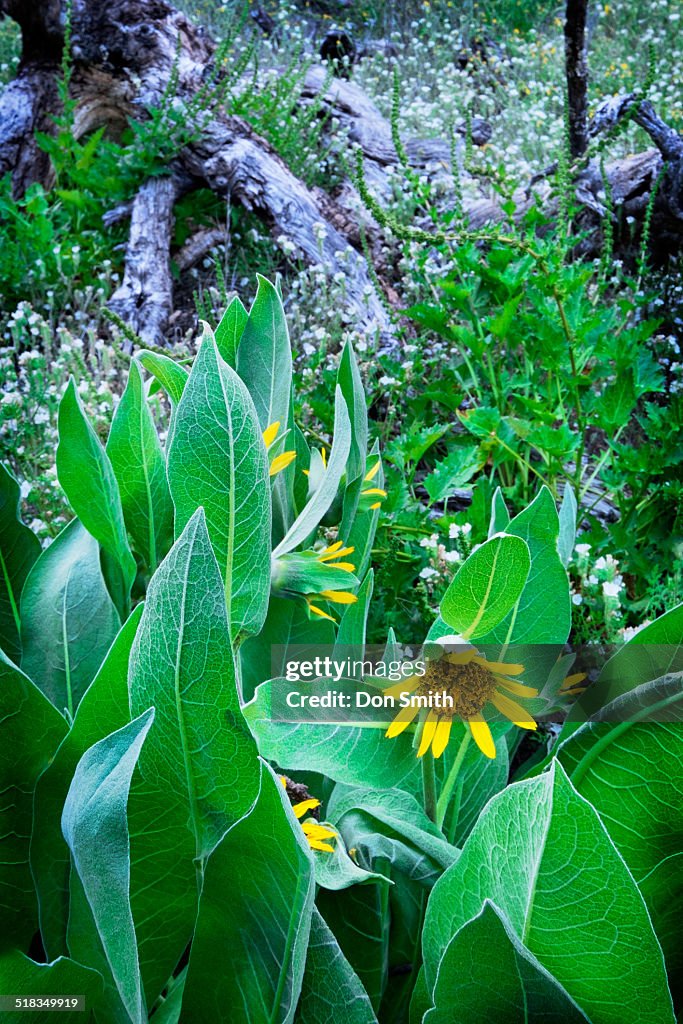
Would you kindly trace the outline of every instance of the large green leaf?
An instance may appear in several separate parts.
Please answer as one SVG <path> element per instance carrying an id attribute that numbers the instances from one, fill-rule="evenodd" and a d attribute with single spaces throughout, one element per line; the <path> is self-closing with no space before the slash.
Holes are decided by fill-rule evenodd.
<path id="1" fill-rule="evenodd" d="M 376 508 L 371 506 L 366 510 L 358 508 L 348 532 L 343 535 L 344 542 L 353 548 L 353 561 L 358 577 L 362 579 L 367 571 L 372 559 L 372 549 L 381 512 L 381 506 Z M 385 483 L 382 465 L 369 486 L 382 489 Z M 379 458 L 379 444 L 376 440 L 371 450 L 371 455 Z"/>
<path id="2" fill-rule="evenodd" d="M 82 696 L 95 675 L 120 625 L 119 618 L 105 585 L 100 567 L 99 546 L 78 520 L 73 520 L 38 558 L 27 577 L 22 594 L 21 609 L 23 652 L 21 666 L 60 711 L 65 709 L 72 717 Z"/>
<path id="3" fill-rule="evenodd" d="M 61 833 L 60 820 L 62 810 L 77 764 L 88 748 L 111 733 L 123 727 L 130 719 L 127 678 L 130 651 L 143 608 L 138 605 L 116 637 L 97 674 L 80 702 L 71 728 L 38 781 L 34 797 L 34 828 L 30 848 L 31 869 L 37 890 L 42 941 L 49 956 L 53 957 L 65 952 L 69 903 L 70 853 Z"/>
<path id="4" fill-rule="evenodd" d="M 150 710 L 92 746 L 79 761 L 65 803 L 62 819 L 62 828 L 92 916 L 94 934 L 90 937 L 88 923 L 73 911 L 69 926 L 75 947 L 72 952 L 83 959 L 94 939 L 99 940 L 117 992 L 133 1024 L 144 1024 L 147 1018 L 138 960 L 135 930 L 130 905 L 130 853 L 126 811 L 131 778 L 143 744 L 154 719 L 154 709 Z"/>
<path id="5" fill-rule="evenodd" d="M 589 1019 L 605 1024 L 664 1024 L 674 1019 L 664 968 L 664 960 L 644 903 L 632 877 L 592 806 L 577 794 L 556 760 L 546 774 L 511 786 L 491 800 L 472 831 L 457 862 L 439 879 L 430 896 L 423 935 L 423 950 L 428 992 L 434 993 L 440 961 L 456 932 L 479 912 L 486 899 L 496 904 L 519 940 L 572 997 Z"/>
<path id="6" fill-rule="evenodd" d="M 370 569 L 358 591 L 356 602 L 348 606 L 344 612 L 339 623 L 334 651 L 332 656 L 338 655 L 341 660 L 350 654 L 349 649 L 352 649 L 354 660 L 362 660 L 365 647 L 367 619 L 373 592 L 374 582 L 374 572 Z"/>
<path id="7" fill-rule="evenodd" d="M 340 388 L 337 386 L 335 398 L 334 436 L 328 463 L 319 485 L 311 496 L 299 515 L 273 553 L 275 556 L 291 551 L 304 541 L 316 528 L 334 500 L 345 471 L 351 444 L 351 428 L 348 411 Z"/>
<path id="8" fill-rule="evenodd" d="M 365 394 L 352 345 L 350 339 L 344 346 L 339 365 L 337 381 L 347 406 L 351 427 L 351 443 L 346 471 L 346 487 L 344 495 L 343 514 L 340 529 L 340 535 L 346 538 L 351 530 L 363 485 L 366 466 L 366 455 L 368 440 L 368 420 Z"/>
<path id="9" fill-rule="evenodd" d="M 106 448 L 119 488 L 124 519 L 136 550 L 142 557 L 150 572 L 155 570 L 158 563 L 168 550 L 173 540 L 173 508 L 166 478 L 166 465 L 153 418 L 146 399 L 142 377 L 138 364 L 134 359 L 131 364 L 126 388 L 116 409 Z"/>
<path id="10" fill-rule="evenodd" d="M 543 645 L 560 644 L 566 642 L 571 622 L 571 609 L 567 574 L 558 552 L 558 544 L 560 525 L 555 503 L 549 490 L 544 486 L 530 505 L 507 524 L 505 532 L 520 538 L 527 543 L 531 557 L 531 568 L 521 595 L 502 621 L 479 639 L 487 643 Z"/>
<path id="11" fill-rule="evenodd" d="M 236 368 L 237 350 L 249 317 L 246 309 L 238 296 L 234 296 L 217 326 L 215 333 L 216 343 L 221 357 L 234 369 Z"/>
<path id="12" fill-rule="evenodd" d="M 220 358 L 212 335 L 207 330 L 173 420 L 168 457 L 168 477 L 176 512 L 176 537 L 180 534 L 200 506 L 204 508 L 207 526 L 221 572 L 233 639 L 259 632 L 266 616 L 270 583 L 271 501 L 267 458 L 253 404 L 244 385 L 235 372 Z"/>
<path id="13" fill-rule="evenodd" d="M 50 963 L 38 963 L 17 951 L 10 951 L 0 957 L 0 991 L 18 996 L 85 996 L 85 1010 L 60 1011 L 59 1020 L 68 1024 L 89 1024 L 93 1019 L 92 1010 L 100 1004 L 103 988 L 101 975 L 71 959 L 61 957 Z M 45 1024 L 46 1013 L 43 1009 L 3 1013 L 3 1020 L 10 1024 Z"/>
<path id="14" fill-rule="evenodd" d="M 341 892 L 320 889 L 315 900 L 326 923 L 333 933 L 344 955 L 359 978 L 376 1013 L 387 985 L 388 973 L 390 932 L 389 901 L 390 881 L 380 881 L 373 885 L 355 886 Z M 388 874 L 389 867 L 379 862 L 378 867 Z"/>
<path id="15" fill-rule="evenodd" d="M 310 850 L 301 828 L 291 810 L 283 786 L 264 763 L 260 795 L 252 811 L 229 831 L 208 860 L 184 992 L 182 1020 L 188 1024 L 204 1024 L 208 1021 L 247 1020 L 252 1024 L 289 1024 L 293 1019 L 303 979 L 314 894 L 314 874 Z"/>
<path id="16" fill-rule="evenodd" d="M 597 682 L 586 691 L 572 709 L 562 734 L 563 739 L 576 727 L 576 723 L 591 717 L 614 700 L 644 684 L 655 680 L 668 673 L 683 672 L 683 604 L 679 604 L 655 620 L 620 647 L 604 666 Z"/>
<path id="17" fill-rule="evenodd" d="M 280 295 L 277 288 L 261 275 L 257 275 L 258 281 L 257 294 L 242 330 L 236 355 L 236 368 L 254 402 L 261 432 L 275 422 L 280 424 L 280 434 L 289 429 L 287 448 L 292 449 L 294 421 L 292 402 L 292 355 L 286 319 Z M 294 500 L 293 493 L 297 466 L 295 461 L 280 471 L 272 481 L 273 526 L 273 543 L 282 537 L 292 521 Z M 238 330 L 240 314 L 236 313 Z"/>
<path id="18" fill-rule="evenodd" d="M 366 991 L 342 952 L 337 941 L 318 910 L 314 906 L 312 916 L 310 937 L 300 998 L 295 1018 L 295 1024 L 375 1024 L 376 1018 Z"/>
<path id="19" fill-rule="evenodd" d="M 457 1007 L 457 1024 L 478 1024 L 485 1019 L 501 1024 L 518 1024 L 523 1021 L 547 1024 L 586 1024 L 587 1018 L 559 984 L 524 946 L 494 905 L 487 901 L 479 915 L 465 924 L 452 938 L 438 966 L 433 998 L 434 1006 L 424 1015 L 424 1024 L 453 1024 L 453 1008 Z"/>
<path id="20" fill-rule="evenodd" d="M 31 567 L 40 554 L 40 542 L 22 521 L 20 515 L 20 488 L 14 476 L 0 463 L 0 647 L 12 659 L 18 663 L 21 655 L 20 630 L 20 600 L 22 587 Z"/>
<path id="21" fill-rule="evenodd" d="M 262 432 L 271 424 L 277 421 L 284 427 L 288 424 L 292 378 L 292 361 L 291 348 L 285 315 L 280 296 L 274 285 L 261 275 L 257 275 L 258 281 L 257 294 L 242 332 L 237 350 L 237 372 L 245 384 L 254 403 Z"/>
<path id="22" fill-rule="evenodd" d="M 122 619 L 127 615 L 131 587 L 136 575 L 136 564 L 129 547 L 118 484 L 110 461 L 85 413 L 72 377 L 59 404 L 59 443 L 56 455 L 56 464 L 59 481 L 66 494 L 72 508 L 88 532 L 96 539 L 103 549 L 103 570 L 108 587 Z"/>
<path id="23" fill-rule="evenodd" d="M 683 691 L 680 674 L 643 685 L 630 693 L 618 698 L 601 712 L 599 719 L 585 724 L 560 746 L 558 755 L 578 792 L 593 804 L 637 882 L 648 906 L 655 930 L 663 947 L 669 973 L 679 993 L 683 976 L 683 948 L 680 941 L 680 924 L 683 908 Z"/>
<path id="24" fill-rule="evenodd" d="M 374 870 L 380 859 L 429 887 L 445 868 L 449 868 L 457 858 L 457 850 L 447 843 L 438 827 L 431 822 L 414 796 L 396 789 L 383 790 L 337 785 L 328 806 L 328 818 L 341 832 L 348 846 L 357 850 L 360 863 Z"/>
<path id="25" fill-rule="evenodd" d="M 452 581 L 442 599 L 440 607 L 441 616 L 450 627 L 465 638 L 476 639 L 498 626 L 520 598 L 531 569 L 531 560 L 528 546 L 520 537 L 502 534 L 494 537 L 480 546 L 469 556 Z"/>
<path id="26" fill-rule="evenodd" d="M 151 1005 L 170 976 L 192 936 L 196 914 L 197 882 L 207 855 L 231 825 L 245 814 L 257 796 L 260 775 L 255 746 L 241 715 L 236 689 L 222 581 L 206 530 L 203 513 L 199 509 L 154 576 L 130 658 L 129 681 L 132 714 L 154 705 L 158 714 L 140 758 L 129 801 L 129 829 L 131 837 L 131 897 L 147 1001 Z"/>
<path id="27" fill-rule="evenodd" d="M 270 600 L 267 617 L 262 630 L 256 637 L 248 638 L 240 648 L 239 655 L 242 668 L 242 686 L 244 700 L 251 700 L 259 683 L 284 673 L 288 648 L 296 646 L 296 658 L 303 659 L 313 657 L 323 648 L 330 648 L 334 643 L 334 625 L 328 620 L 321 619 L 311 620 L 304 602 L 272 596 Z"/>
<path id="28" fill-rule="evenodd" d="M 412 736 L 405 733 L 389 741 L 384 735 L 386 727 L 378 723 L 358 725 L 328 722 L 321 723 L 276 721 L 272 709 L 278 705 L 277 688 L 287 685 L 283 680 L 273 679 L 260 685 L 251 701 L 244 708 L 244 714 L 255 737 L 261 754 L 286 769 L 315 771 L 350 785 L 384 788 L 399 787 L 414 791 L 419 784 L 420 770 L 412 745 Z"/>
<path id="29" fill-rule="evenodd" d="M 33 824 L 33 798 L 36 781 L 53 756 L 66 731 L 65 720 L 35 685 L 0 652 L 0 949 L 10 945 L 27 948 L 37 927 L 37 910 L 35 893 L 29 865 L 29 846 Z"/>
<path id="30" fill-rule="evenodd" d="M 199 861 L 204 860 L 230 826 L 243 815 L 258 793 L 259 771 L 254 745 L 240 711 L 220 574 L 207 531 L 203 510 L 196 511 L 148 586 L 147 601 L 131 651 L 129 678 L 131 713 L 137 716 L 152 705 L 157 709 L 157 721 L 139 760 L 141 775 L 183 797 Z"/>

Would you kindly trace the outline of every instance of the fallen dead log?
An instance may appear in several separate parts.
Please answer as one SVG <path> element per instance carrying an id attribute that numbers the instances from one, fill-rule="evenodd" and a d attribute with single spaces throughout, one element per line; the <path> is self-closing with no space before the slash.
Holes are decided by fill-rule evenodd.
<path id="1" fill-rule="evenodd" d="M 74 65 L 69 91 L 74 102 L 74 133 L 80 137 L 103 125 L 117 133 L 130 119 L 147 120 L 152 109 L 172 105 L 171 131 L 186 114 L 188 126 L 169 163 L 169 177 L 144 182 L 137 197 L 108 214 L 108 224 L 129 215 L 131 222 L 123 282 L 111 300 L 112 308 L 149 342 L 164 344 L 164 326 L 172 308 L 171 247 L 173 202 L 181 193 L 204 186 L 258 214 L 276 238 L 292 243 L 299 259 L 344 274 L 347 313 L 369 335 L 379 334 L 383 347 L 394 345 L 393 324 L 377 292 L 363 254 L 360 225 L 364 222 L 371 244 L 381 242 L 381 232 L 360 202 L 352 181 L 343 182 L 333 195 L 306 187 L 265 140 L 240 118 L 230 115 L 211 95 L 220 95 L 222 69 L 215 64 L 215 43 L 166 0 L 110 0 L 73 0 L 71 49 Z M 652 220 L 652 237 L 669 251 L 683 242 L 683 141 L 657 117 L 650 105 L 627 97 L 606 106 L 594 119 L 592 132 L 603 131 L 623 116 L 633 116 L 649 133 L 657 148 L 606 165 L 613 209 L 605 208 L 603 172 L 595 159 L 575 178 L 576 198 L 583 211 L 581 226 L 588 229 L 582 252 L 600 252 L 602 224 L 606 215 L 642 223 L 655 182 L 659 185 Z M 49 184 L 50 168 L 46 155 L 35 146 L 35 129 L 48 130 L 57 107 L 64 17 L 61 0 L 0 0 L 0 13 L 14 18 L 22 27 L 23 54 L 17 78 L 0 97 L 0 172 L 11 172 L 15 192 L 20 195 L 33 180 Z M 370 99 L 351 79 L 329 79 L 324 66 L 310 67 L 299 102 L 319 104 L 321 116 L 333 115 L 364 156 L 368 184 L 380 197 L 387 194 L 389 174 L 398 162 L 390 125 Z M 460 156 L 464 147 L 439 139 L 405 139 L 403 145 L 412 166 L 429 175 L 449 175 L 453 149 Z M 543 177 L 514 193 L 517 219 L 535 203 L 552 218 L 556 201 L 550 181 Z M 498 199 L 478 183 L 479 197 L 468 198 L 464 212 L 472 230 L 504 218 Z M 179 264 L 185 269 L 207 251 L 203 244 L 217 236 L 205 235 L 181 252 Z M 457 126 L 459 136 L 471 130 L 473 142 L 484 144 L 491 135 L 487 123 L 474 119 L 470 126 Z M 393 266 L 382 268 L 389 284 Z M 613 231 L 617 247 L 622 236 Z"/>

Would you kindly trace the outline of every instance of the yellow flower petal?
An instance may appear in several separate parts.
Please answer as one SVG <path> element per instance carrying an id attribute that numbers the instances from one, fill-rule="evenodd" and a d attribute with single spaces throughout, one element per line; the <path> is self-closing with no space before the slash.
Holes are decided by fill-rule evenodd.
<path id="1" fill-rule="evenodd" d="M 320 801 L 314 798 L 310 798 L 293 805 L 292 809 L 297 818 L 301 818 L 308 811 L 320 806 Z"/>
<path id="2" fill-rule="evenodd" d="M 272 444 L 276 437 L 280 427 L 280 421 L 275 421 L 268 426 L 263 432 L 263 441 L 267 449 Z"/>
<path id="3" fill-rule="evenodd" d="M 354 564 L 346 562 L 331 563 L 331 567 L 333 567 L 349 573 L 354 573 L 356 568 Z"/>
<path id="4" fill-rule="evenodd" d="M 334 853 L 334 847 L 327 843 L 323 842 L 319 840 L 314 840 L 309 838 L 308 842 L 310 847 L 315 850 L 326 852 Z"/>
<path id="5" fill-rule="evenodd" d="M 486 668 L 493 673 L 497 673 L 508 676 L 519 675 L 525 671 L 523 665 L 489 661 L 482 656 L 476 655 L 472 660 L 476 663 Z"/>
<path id="6" fill-rule="evenodd" d="M 491 701 L 498 710 L 518 727 L 532 730 L 536 730 L 537 725 L 530 713 L 515 701 L 497 691 L 490 697 Z"/>
<path id="7" fill-rule="evenodd" d="M 315 615 L 336 623 L 337 621 L 333 616 L 327 613 L 314 605 L 309 601 L 307 603 L 309 611 Z"/>
<path id="8" fill-rule="evenodd" d="M 490 729 L 488 725 L 481 715 L 473 716 L 467 721 L 473 738 L 478 747 L 483 754 L 490 759 L 494 759 L 496 755 L 496 751 L 495 744 Z"/>
<path id="9" fill-rule="evenodd" d="M 452 719 L 448 718 L 442 718 L 438 722 L 432 745 L 432 750 L 434 758 L 439 758 L 443 753 L 449 741 L 452 725 Z"/>
<path id="10" fill-rule="evenodd" d="M 313 818 L 303 823 L 303 828 L 306 834 L 311 836 L 314 838 L 331 838 L 336 836 L 336 832 L 324 825 L 314 820 Z"/>
<path id="11" fill-rule="evenodd" d="M 372 481 L 379 471 L 381 462 L 378 458 L 374 465 L 366 474 L 364 478 L 364 482 L 368 482 Z"/>
<path id="12" fill-rule="evenodd" d="M 343 541 L 339 540 L 329 545 L 323 549 L 323 554 L 328 554 L 336 551 L 343 546 Z"/>
<path id="13" fill-rule="evenodd" d="M 326 548 L 318 557 L 318 561 L 324 563 L 333 561 L 338 558 L 341 558 L 353 553 L 355 549 L 353 546 L 343 547 L 343 542 L 340 541 L 336 544 L 331 546 L 331 548 Z"/>
<path id="14" fill-rule="evenodd" d="M 363 496 L 374 495 L 378 495 L 383 498 L 387 498 L 387 492 L 380 488 L 370 488 L 362 492 Z"/>
<path id="15" fill-rule="evenodd" d="M 431 744 L 435 734 L 438 721 L 438 717 L 434 710 L 430 710 L 424 724 L 419 748 L 417 756 L 420 757 L 424 756 Z"/>
<path id="16" fill-rule="evenodd" d="M 276 456 L 270 465 L 269 473 L 270 477 L 274 476 L 283 470 L 293 462 L 296 457 L 296 451 L 286 451 Z"/>
<path id="17" fill-rule="evenodd" d="M 418 713 L 419 709 L 417 706 L 411 706 L 409 705 L 400 709 L 400 710 L 388 728 L 385 734 L 386 738 L 394 738 L 402 733 L 412 722 Z"/>
<path id="18" fill-rule="evenodd" d="M 327 462 L 326 449 L 323 447 L 320 452 L 322 461 L 324 467 L 327 468 Z"/>
<path id="19" fill-rule="evenodd" d="M 587 678 L 586 673 L 574 673 L 574 674 L 567 676 L 563 681 L 560 687 L 560 691 L 562 692 L 572 688 L 577 684 Z"/>
<path id="20" fill-rule="evenodd" d="M 412 676 L 383 690 L 383 694 L 398 698 L 403 692 L 413 693 L 417 688 L 421 677 L 416 676 Z"/>
<path id="21" fill-rule="evenodd" d="M 377 502 L 369 506 L 370 511 L 371 510 L 375 510 L 381 508 L 381 502 Z"/>
<path id="22" fill-rule="evenodd" d="M 530 698 L 535 697 L 539 694 L 537 689 L 521 683 L 515 680 L 507 679 L 501 676 L 495 676 L 497 682 L 506 689 L 517 696 L 524 698 Z"/>
<path id="23" fill-rule="evenodd" d="M 356 603 L 358 599 L 357 596 L 346 591 L 340 591 L 326 590 L 320 592 L 319 596 L 333 603 L 344 605 L 348 605 Z"/>

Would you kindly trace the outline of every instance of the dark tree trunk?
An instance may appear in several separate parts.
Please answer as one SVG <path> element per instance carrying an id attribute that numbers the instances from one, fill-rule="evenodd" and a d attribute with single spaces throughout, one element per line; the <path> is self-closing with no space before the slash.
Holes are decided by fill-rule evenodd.
<path id="1" fill-rule="evenodd" d="M 585 153 L 588 142 L 588 111 L 587 96 L 588 74 L 586 31 L 588 0 L 567 0 L 564 29 L 565 47 L 565 66 L 567 90 L 570 153 L 573 158 L 581 157 Z"/>

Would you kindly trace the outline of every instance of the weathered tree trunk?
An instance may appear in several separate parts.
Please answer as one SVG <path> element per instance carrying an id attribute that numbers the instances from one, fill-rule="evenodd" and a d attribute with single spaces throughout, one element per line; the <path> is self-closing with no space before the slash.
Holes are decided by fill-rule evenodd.
<path id="1" fill-rule="evenodd" d="M 352 182 L 343 182 L 333 195 L 306 186 L 247 123 L 215 104 L 202 112 L 198 97 L 220 81 L 221 71 L 215 67 L 213 41 L 165 0 L 73 0 L 71 47 L 73 66 L 69 92 L 74 102 L 74 132 L 80 137 L 103 125 L 117 134 L 130 119 L 147 120 L 152 109 L 171 103 L 175 114 L 184 112 L 192 125 L 169 163 L 167 178 L 151 178 L 133 201 L 109 213 L 106 222 L 130 216 L 131 225 L 123 282 L 110 304 L 148 343 L 164 343 L 164 325 L 173 305 L 170 257 L 174 200 L 192 189 L 206 187 L 260 215 L 276 239 L 283 236 L 309 264 L 325 263 L 331 271 L 344 273 L 347 309 L 355 324 L 369 335 L 379 335 L 384 347 L 395 344 L 392 323 L 377 292 L 362 253 L 360 224 L 364 222 L 370 243 L 381 241 L 381 230 L 363 208 Z M 50 163 L 34 142 L 35 129 L 49 130 L 58 105 L 60 64 L 64 43 L 64 0 L 0 0 L 0 13 L 14 18 L 22 28 L 23 53 L 18 75 L 0 97 L 0 173 L 11 172 L 15 192 L 20 195 L 33 180 L 50 184 Z M 670 251 L 683 243 L 683 140 L 657 117 L 650 105 L 626 96 L 603 105 L 591 127 L 598 132 L 629 112 L 651 136 L 657 148 L 609 165 L 606 169 L 615 206 L 622 216 L 642 222 L 654 182 L 660 181 L 651 229 Z M 321 101 L 321 114 L 332 113 L 347 131 L 350 143 L 363 150 L 368 183 L 380 196 L 388 191 L 387 170 L 398 162 L 389 123 L 354 82 L 341 79 L 328 82 L 324 67 L 313 67 L 307 76 L 300 102 Z M 606 212 L 602 196 L 604 181 L 595 160 L 575 179 L 576 195 L 583 207 L 582 226 L 599 229 Z M 440 139 L 406 139 L 403 145 L 413 166 L 434 175 L 450 173 L 451 145 Z M 515 193 L 516 216 L 521 218 L 533 203 L 541 203 L 552 218 L 554 198 L 548 181 L 542 176 Z M 474 230 L 504 218 L 498 200 L 483 196 L 468 203 L 464 213 Z M 203 231 L 177 254 L 180 267 L 187 267 L 216 243 L 217 233 Z M 490 137 L 490 127 L 476 118 L 472 126 L 474 143 L 482 144 Z M 584 146 L 585 110 L 578 103 L 576 146 Z M 600 231 L 588 232 L 582 250 L 589 254 L 600 248 Z M 576 66 L 580 71 L 583 36 L 575 31 Z M 568 0 L 580 28 L 582 0 Z M 388 285 L 395 268 L 384 267 Z"/>

